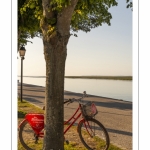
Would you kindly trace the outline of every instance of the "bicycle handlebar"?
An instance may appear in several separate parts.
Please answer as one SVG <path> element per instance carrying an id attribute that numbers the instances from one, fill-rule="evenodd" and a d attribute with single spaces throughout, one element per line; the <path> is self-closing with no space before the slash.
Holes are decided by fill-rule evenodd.
<path id="1" fill-rule="evenodd" d="M 84 95 L 80 98 L 76 99 L 74 98 L 66 100 L 64 103 L 65 105 L 67 103 L 68 106 L 71 102 L 72 103 L 76 101 L 76 102 L 81 103 L 81 101 L 84 97 L 88 97 L 88 94 L 87 96 L 86 91 L 84 91 L 83 94 Z M 45 106 L 43 106 L 42 109 L 45 110 Z"/>
<path id="2" fill-rule="evenodd" d="M 66 102 L 68 106 L 71 102 L 72 103 L 76 101 L 76 102 L 81 103 L 81 101 L 84 97 L 88 97 L 87 93 L 86 95 L 86 90 L 85 92 L 84 90 L 83 95 L 81 98 L 75 99 L 76 98 L 69 99 L 63 103 L 65 104 Z"/>

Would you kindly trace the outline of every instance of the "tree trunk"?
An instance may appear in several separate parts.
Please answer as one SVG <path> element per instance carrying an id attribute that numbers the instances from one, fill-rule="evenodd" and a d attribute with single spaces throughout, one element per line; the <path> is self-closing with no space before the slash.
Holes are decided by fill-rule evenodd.
<path id="1" fill-rule="evenodd" d="M 21 31 L 22 30 L 18 29 L 18 38 L 17 36 L 18 40 L 17 38 L 18 43 L 17 52 L 18 53 L 20 46 L 20 42 L 19 41 L 21 33 Z"/>
<path id="2" fill-rule="evenodd" d="M 46 79 L 45 108 L 45 124 L 44 139 L 43 150 L 48 150 L 52 149 L 53 150 L 63 150 L 64 148 L 64 139 L 63 135 L 64 127 L 63 129 L 64 117 L 64 109 L 63 105 L 64 97 L 64 82 L 65 62 L 67 53 L 66 46 L 68 42 L 69 36 L 63 37 L 57 35 L 54 37 L 49 41 L 48 42 L 46 37 L 43 37 L 44 51 L 45 58 L 46 64 Z"/>
<path id="3" fill-rule="evenodd" d="M 63 150 L 64 148 L 64 138 L 63 134 L 64 130 L 64 108 L 63 104 L 64 98 L 64 80 L 65 66 L 65 62 L 67 54 L 67 45 L 70 35 L 70 27 L 71 19 L 73 12 L 78 0 L 71 0 L 71 4 L 66 7 L 63 8 L 61 12 L 57 13 L 53 11 L 50 10 L 52 10 L 52 6 L 50 4 L 50 0 L 42 0 L 43 10 L 43 19 L 41 19 L 40 25 L 42 30 L 43 36 L 44 53 L 46 64 L 46 83 L 45 104 L 45 121 L 44 119 L 45 124 L 44 139 L 43 150 Z M 57 20 L 55 26 L 55 30 L 51 31 L 50 29 L 52 26 L 47 21 L 55 18 Z"/>

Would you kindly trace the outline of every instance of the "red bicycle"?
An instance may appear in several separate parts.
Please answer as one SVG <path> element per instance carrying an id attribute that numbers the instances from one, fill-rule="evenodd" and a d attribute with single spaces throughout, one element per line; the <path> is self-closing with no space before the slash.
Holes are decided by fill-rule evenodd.
<path id="1" fill-rule="evenodd" d="M 73 98 L 63 102 L 69 104 L 74 102 L 78 102 L 78 107 L 75 112 L 72 116 L 71 118 L 64 122 L 64 125 L 68 125 L 66 129 L 64 131 L 64 136 L 68 130 L 75 124 L 77 120 L 81 117 L 81 118 L 77 125 L 77 131 L 81 141 L 85 147 L 89 150 L 107 150 L 109 146 L 110 142 L 108 133 L 104 126 L 97 120 L 93 118 L 98 112 L 94 103 L 95 102 L 89 102 L 85 103 L 82 99 L 87 96 L 85 91 L 83 95 L 81 98 L 77 99 Z M 19 126 L 19 138 L 21 143 L 26 150 L 42 150 L 41 144 L 42 145 L 44 134 L 43 129 L 44 131 L 44 114 L 28 113 L 30 114 L 26 114 L 25 118 L 21 123 Z"/>

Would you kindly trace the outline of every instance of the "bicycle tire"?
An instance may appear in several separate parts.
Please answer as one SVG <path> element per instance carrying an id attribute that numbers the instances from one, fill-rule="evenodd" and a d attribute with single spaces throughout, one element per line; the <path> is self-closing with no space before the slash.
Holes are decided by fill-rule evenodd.
<path id="1" fill-rule="evenodd" d="M 27 120 L 20 126 L 19 132 L 19 136 L 20 142 L 25 149 L 26 150 L 42 150 L 42 146 L 43 144 L 42 145 L 43 141 L 42 138 L 40 138 L 38 139 L 38 143 L 35 143 L 35 133 L 31 126 L 30 125 Z"/>
<path id="2" fill-rule="evenodd" d="M 81 121 L 78 126 L 78 131 L 80 139 L 84 146 L 89 150 L 108 150 L 110 142 L 108 133 L 104 126 L 97 120 L 93 118 L 88 118 L 88 119 Z M 89 136 L 92 135 L 93 137 Z M 97 132 L 96 134 L 94 133 Z"/>

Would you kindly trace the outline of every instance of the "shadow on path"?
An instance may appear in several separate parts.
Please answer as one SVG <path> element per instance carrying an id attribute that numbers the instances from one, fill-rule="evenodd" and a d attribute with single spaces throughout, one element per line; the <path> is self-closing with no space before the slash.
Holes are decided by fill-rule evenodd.
<path id="1" fill-rule="evenodd" d="M 42 101 L 32 98 L 27 97 L 23 97 L 24 100 L 25 98 L 25 100 L 35 104 L 38 106 L 39 106 L 37 103 L 45 105 L 44 104 Z"/>
<path id="2" fill-rule="evenodd" d="M 106 128 L 107 132 L 118 134 L 127 135 L 128 136 L 132 136 L 132 133 L 130 132 L 118 130 L 114 129 Z M 79 125 L 77 124 L 79 123 L 74 123 L 75 126 Z M 95 127 L 94 126 L 94 128 L 95 128 Z"/>
<path id="3" fill-rule="evenodd" d="M 88 99 L 89 100 L 85 100 L 83 99 L 84 102 L 92 101 L 98 106 L 111 108 L 115 108 L 123 110 L 132 110 L 132 102 L 129 102 L 116 99 L 108 98 L 97 96 L 91 95 L 87 95 L 89 96 Z M 65 91 L 64 94 L 65 95 L 74 97 L 72 96 L 76 96 L 80 97 L 84 94 L 69 92 L 70 91 Z"/>
<path id="4" fill-rule="evenodd" d="M 39 90 L 27 89 L 23 89 L 24 91 L 28 91 L 41 92 L 45 92 L 45 90 Z"/>
<path id="5" fill-rule="evenodd" d="M 106 102 L 102 101 L 104 102 L 101 101 L 97 102 L 99 101 L 95 101 L 91 99 L 89 100 L 85 100 L 82 102 L 88 103 L 86 102 L 93 101 L 96 105 L 97 106 L 110 108 L 114 108 L 124 110 L 132 110 L 132 103 L 126 103 L 125 101 L 125 103 L 121 101 L 122 102 L 116 101 L 111 100 L 113 101 L 107 101 L 106 99 Z"/>
<path id="6" fill-rule="evenodd" d="M 40 96 L 30 95 L 24 94 L 24 97 L 29 97 L 30 98 L 31 97 L 40 98 L 44 99 L 45 97 L 44 96 Z M 45 101 L 41 102 L 43 101 L 40 102 L 43 103 Z"/>
<path id="7" fill-rule="evenodd" d="M 106 128 L 108 132 L 111 132 L 117 134 L 127 135 L 128 136 L 132 136 L 132 133 L 130 132 L 118 130 L 107 128 Z"/>
<path id="8" fill-rule="evenodd" d="M 94 103 L 98 106 L 104 107 L 115 108 L 123 110 L 127 109 L 126 110 L 128 109 L 129 110 L 133 109 L 132 108 L 132 104 L 128 103 L 115 102 L 117 101 L 113 102 L 114 101 L 109 102 L 105 101 L 107 102 L 96 102 Z"/>

